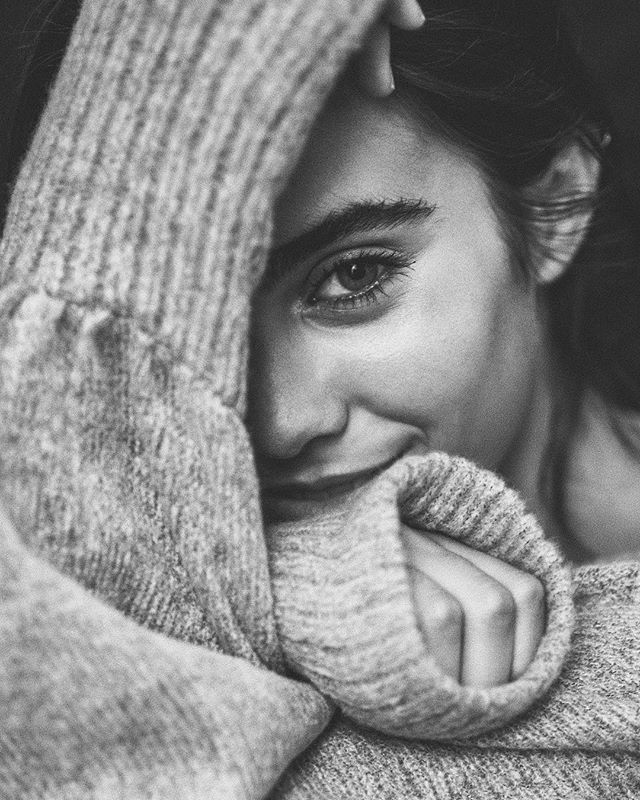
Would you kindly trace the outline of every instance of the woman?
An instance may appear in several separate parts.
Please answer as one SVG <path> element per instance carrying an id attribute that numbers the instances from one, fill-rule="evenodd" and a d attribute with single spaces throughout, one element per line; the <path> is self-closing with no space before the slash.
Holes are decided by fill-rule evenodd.
<path id="1" fill-rule="evenodd" d="M 637 546 L 638 477 L 617 436 L 626 416 L 630 435 L 640 423 L 637 361 L 626 353 L 637 353 L 635 305 L 638 289 L 636 225 L 619 177 L 613 172 L 606 150 L 611 140 L 606 117 L 593 101 L 570 53 L 545 40 L 544 22 L 537 10 L 510 22 L 494 3 L 428 5 L 429 21 L 420 32 L 397 34 L 391 56 L 398 87 L 393 97 L 376 103 L 347 85 L 329 102 L 277 207 L 272 267 L 256 300 L 257 345 L 267 342 L 266 362 L 254 360 L 270 390 L 257 389 L 256 437 L 260 452 L 278 472 L 295 477 L 301 450 L 312 450 L 315 437 L 337 437 L 348 409 L 327 406 L 334 394 L 331 383 L 307 386 L 301 364 L 310 365 L 309 374 L 331 372 L 315 360 L 345 361 L 362 406 L 389 403 L 377 416 L 423 414 L 423 418 L 405 422 L 417 432 L 378 434 L 392 441 L 360 459 L 377 469 L 414 445 L 461 454 L 503 474 L 524 496 L 573 557 L 579 560 L 622 553 Z M 304 326 L 286 331 L 281 312 L 296 292 L 298 318 L 314 313 L 314 332 L 303 342 Z M 345 447 L 357 452 L 377 429 L 374 410 Z M 394 230 L 404 247 L 365 247 L 359 242 L 392 239 Z M 321 472 L 326 455 L 306 456 L 307 472 Z M 482 290 L 474 268 L 486 271 L 491 288 Z M 346 331 L 321 337 L 322 326 Z M 431 286 L 425 261 L 435 261 Z M 445 228 L 434 244 L 431 228 Z M 369 370 L 361 387 L 353 376 Z M 413 401 L 419 412 L 397 407 Z M 486 265 L 464 264 L 470 255 Z M 298 385 L 301 398 L 286 397 Z M 385 388 L 400 396 L 383 399 Z M 365 347 L 357 337 L 376 339 Z M 439 285 L 453 283 L 448 295 Z M 501 317 L 498 300 L 508 307 Z M 449 318 L 437 303 L 454 312 Z"/>
<path id="2" fill-rule="evenodd" d="M 397 87 L 392 97 L 375 101 L 347 79 L 326 106 L 275 210 L 275 244 L 268 271 L 254 301 L 253 407 L 250 422 L 264 484 L 263 499 L 273 519 L 301 518 L 332 510 L 400 457 L 442 451 L 464 457 L 498 473 L 517 490 L 570 558 L 579 562 L 637 552 L 640 533 L 640 347 L 636 312 L 640 295 L 640 254 L 634 221 L 621 180 L 610 165 L 608 119 L 598 107 L 565 40 L 555 37 L 554 18 L 535 6 L 509 17 L 509 4 L 448 2 L 426 4 L 427 22 L 419 31 L 395 34 L 390 58 Z M 534 583 L 440 537 L 417 535 L 404 533 L 423 624 L 446 671 L 470 684 L 491 685 L 520 674 L 534 655 L 544 624 L 544 608 Z M 475 605 L 499 588 L 495 614 L 472 626 Z M 447 604 L 458 625 L 433 625 L 428 618 L 437 604 Z"/>
<path id="3" fill-rule="evenodd" d="M 303 640 L 309 625 L 275 626 L 249 443 L 242 425 L 249 294 L 262 272 L 271 204 L 313 118 L 337 74 L 381 9 L 374 3 L 303 4 L 174 2 L 105 4 L 86 0 L 49 103 L 13 193 L 1 255 L 1 490 L 17 535 L 3 522 L 4 670 L 4 795 L 108 795 L 264 797 L 291 759 L 328 725 L 332 707 L 315 689 L 259 668 L 284 669 L 291 626 Z M 611 568 L 577 577 L 582 599 L 575 645 L 559 684 L 531 715 L 499 734 L 448 745 L 406 745 L 338 723 L 330 727 L 318 748 L 294 767 L 276 792 L 280 796 L 450 796 L 554 789 L 558 798 L 580 783 L 585 798 L 604 787 L 630 788 L 636 777 L 632 713 L 611 718 L 611 704 L 633 709 L 634 646 L 634 572 Z M 473 510 L 484 535 L 492 554 L 544 579 L 552 628 L 522 678 L 491 690 L 468 690 L 435 670 L 414 626 L 392 495 L 376 495 L 377 528 L 362 524 L 335 538 L 318 522 L 312 556 L 358 542 L 365 547 L 323 564 L 307 560 L 310 537 L 293 536 L 294 550 L 279 557 L 283 536 L 273 543 L 271 557 L 279 625 L 305 607 L 294 592 L 320 600 L 335 579 L 360 602 L 345 616 L 342 601 L 322 621 L 376 646 L 366 652 L 382 666 L 375 650 L 402 648 L 408 679 L 401 688 L 381 670 L 377 687 L 421 711 L 412 681 L 425 679 L 452 736 L 489 730 L 543 694 L 560 667 L 571 629 L 566 574 L 545 540 L 505 488 L 474 468 L 428 455 L 431 488 L 470 477 L 464 498 L 486 502 Z M 405 461 L 381 477 L 375 493 L 402 479 L 411 488 Z M 25 543 L 74 579 L 72 583 L 27 553 Z M 77 581 L 132 618 L 135 625 L 82 591 Z M 368 659 L 348 645 L 340 654 L 347 667 Z M 631 669 L 614 672 L 603 694 L 602 670 L 623 663 Z M 316 666 L 327 675 L 333 666 L 322 657 Z M 446 492 L 437 490 L 429 518 Z"/>

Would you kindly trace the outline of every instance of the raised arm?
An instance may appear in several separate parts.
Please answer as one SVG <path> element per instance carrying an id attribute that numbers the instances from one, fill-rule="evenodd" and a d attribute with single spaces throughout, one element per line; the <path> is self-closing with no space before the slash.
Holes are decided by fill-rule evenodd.
<path id="1" fill-rule="evenodd" d="M 13 194 L 0 257 L 0 490 L 10 522 L 2 522 L 0 603 L 3 712 L 0 727 L 3 797 L 27 797 L 26 790 L 100 797 L 149 795 L 155 797 L 191 796 L 261 797 L 287 763 L 327 721 L 328 707 L 315 692 L 269 674 L 262 666 L 281 667 L 251 454 L 242 424 L 249 295 L 268 249 L 270 200 L 326 92 L 380 10 L 381 2 L 306 2 L 162 0 L 155 2 L 86 0 Z"/>

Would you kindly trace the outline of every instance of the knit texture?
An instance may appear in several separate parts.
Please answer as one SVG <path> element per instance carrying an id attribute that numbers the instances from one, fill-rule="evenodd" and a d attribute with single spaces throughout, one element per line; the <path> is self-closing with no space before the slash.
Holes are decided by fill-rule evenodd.
<path id="1" fill-rule="evenodd" d="M 329 719 L 330 709 L 313 688 L 282 678 L 273 672 L 253 667 L 247 662 L 148 631 L 87 594 L 81 586 L 27 553 L 4 516 L 0 520 L 0 638 L 3 647 L 0 656 L 0 796 L 5 800 L 113 800 L 120 797 L 135 800 L 196 800 L 262 798 L 290 761 L 319 733 Z"/>
<path id="2" fill-rule="evenodd" d="M 279 664 L 255 478 L 247 438 L 239 416 L 243 412 L 249 296 L 263 266 L 269 238 L 269 207 L 285 166 L 295 158 L 305 132 L 338 70 L 376 13 L 379 3 L 326 2 L 312 10 L 305 3 L 231 2 L 96 2 L 85 2 L 51 98 L 14 192 L 0 258 L 1 419 L 7 421 L 0 439 L 2 490 L 21 535 L 63 569 L 139 620 L 168 633 L 270 665 Z"/>
<path id="3" fill-rule="evenodd" d="M 288 664 L 332 698 L 349 717 L 374 729 L 411 738 L 442 739 L 466 736 L 507 723 L 541 697 L 558 675 L 568 648 L 573 622 L 570 575 L 555 547 L 545 539 L 535 519 L 527 513 L 521 499 L 496 476 L 462 459 L 434 453 L 426 457 L 403 459 L 381 476 L 343 514 L 303 524 L 293 523 L 267 530 L 279 636 Z M 546 632 L 533 662 L 518 680 L 489 690 L 463 687 L 439 671 L 421 634 L 413 610 L 399 530 L 402 522 L 416 530 L 439 531 L 539 577 L 545 588 L 547 608 Z"/>
<path id="4" fill-rule="evenodd" d="M 443 458 L 399 466 L 372 488 L 371 502 L 389 524 L 368 532 L 369 508 L 360 508 L 347 532 L 330 519 L 292 537 L 271 537 L 276 616 L 250 444 L 243 424 L 250 293 L 261 275 L 269 245 L 271 206 L 330 87 L 380 10 L 382 0 L 147 0 L 85 1 L 63 64 L 13 194 L 0 259 L 0 490 L 10 520 L 0 520 L 0 697 L 0 795 L 4 798 L 263 798 L 293 760 L 328 723 L 333 707 L 316 688 L 271 672 L 296 667 L 364 724 L 430 738 L 486 734 L 447 745 L 403 743 L 338 722 L 280 783 L 276 797 L 396 797 L 466 797 L 526 793 L 540 762 L 552 764 L 559 794 L 569 786 L 617 787 L 617 798 L 637 785 L 638 697 L 637 572 L 593 567 L 588 615 L 579 605 L 579 638 L 555 691 L 503 732 L 489 733 L 543 694 L 561 666 L 571 625 L 567 573 L 532 521 L 499 482 L 474 468 Z M 535 662 L 519 682 L 490 692 L 470 694 L 436 674 L 415 626 L 397 535 L 399 513 L 415 526 L 441 524 L 448 533 L 539 573 L 548 590 L 550 625 Z M 304 593 L 334 584 L 347 540 L 364 559 L 344 584 L 343 603 L 330 603 L 324 629 Z M 381 585 L 379 642 L 396 639 L 397 649 L 382 648 L 371 669 L 370 607 Z M 338 659 L 325 638 L 343 623 L 348 612 L 355 640 Z M 617 702 L 615 716 L 586 696 L 593 687 Z M 307 550 L 318 530 L 332 535 L 317 543 L 329 556 L 324 563 Z M 347 686 L 345 663 L 358 669 Z M 595 708 L 598 734 L 589 738 Z"/>
<path id="5" fill-rule="evenodd" d="M 3 623 L 9 632 L 0 652 L 6 697 L 0 728 L 0 794 L 4 797 L 176 797 L 175 787 L 189 774 L 194 797 L 262 797 L 298 750 L 325 724 L 331 710 L 319 694 L 282 678 L 278 683 L 259 666 L 281 666 L 251 452 L 242 422 L 250 291 L 260 275 L 268 245 L 271 200 L 334 78 L 379 11 L 380 2 L 273 3 L 262 0 L 121 0 L 111 3 L 85 1 L 50 98 L 13 192 L 0 256 L 0 485 L 4 504 L 22 543 L 143 627 L 134 632 L 85 593 L 70 595 L 69 585 L 50 571 L 44 586 L 29 556 L 16 548 L 17 567 L 2 575 Z M 197 653 L 158 642 L 149 629 L 207 648 Z M 213 651 L 223 651 L 255 664 L 253 673 L 241 662 L 223 663 Z M 143 729 L 148 728 L 156 747 L 145 746 Z"/>
<path id="6" fill-rule="evenodd" d="M 631 800 L 640 794 L 640 645 L 637 638 L 640 621 L 640 564 L 636 562 L 582 567 L 574 572 L 576 624 L 570 652 L 560 678 L 547 695 L 516 722 L 492 734 L 450 744 L 407 742 L 360 730 L 344 719 L 337 719 L 322 736 L 293 766 L 270 797 L 274 800 L 309 800 L 321 797 L 333 800 L 376 800 L 405 797 L 414 800 L 500 800 L 506 797 L 527 800 Z"/>

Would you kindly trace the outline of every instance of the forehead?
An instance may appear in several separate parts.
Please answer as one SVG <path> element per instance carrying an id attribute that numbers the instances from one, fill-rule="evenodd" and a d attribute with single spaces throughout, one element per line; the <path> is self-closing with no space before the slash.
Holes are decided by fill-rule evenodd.
<path id="1" fill-rule="evenodd" d="M 298 163 L 275 207 L 274 245 L 279 245 L 301 234 L 317 220 L 337 208 L 361 201 L 397 200 L 403 198 L 424 198 L 439 205 L 454 191 L 457 184 L 468 182 L 471 173 L 477 173 L 470 160 L 435 134 L 413 120 L 391 99 L 371 99 L 359 92 L 342 87 L 330 100 L 315 124 Z"/>

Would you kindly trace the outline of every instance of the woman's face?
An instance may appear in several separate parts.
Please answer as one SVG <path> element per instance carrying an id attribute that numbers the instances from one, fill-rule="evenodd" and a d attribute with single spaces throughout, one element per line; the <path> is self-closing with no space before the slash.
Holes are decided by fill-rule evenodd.
<path id="1" fill-rule="evenodd" d="M 517 470 L 519 459 L 526 458 L 528 432 L 540 370 L 542 336 L 534 289 L 513 263 L 481 172 L 472 159 L 402 116 L 392 103 L 344 93 L 324 111 L 275 211 L 275 244 L 268 273 L 254 303 L 249 422 L 265 492 L 266 511 L 277 517 L 298 517 L 329 509 L 399 456 L 436 450 L 463 455 L 491 469 Z"/>

